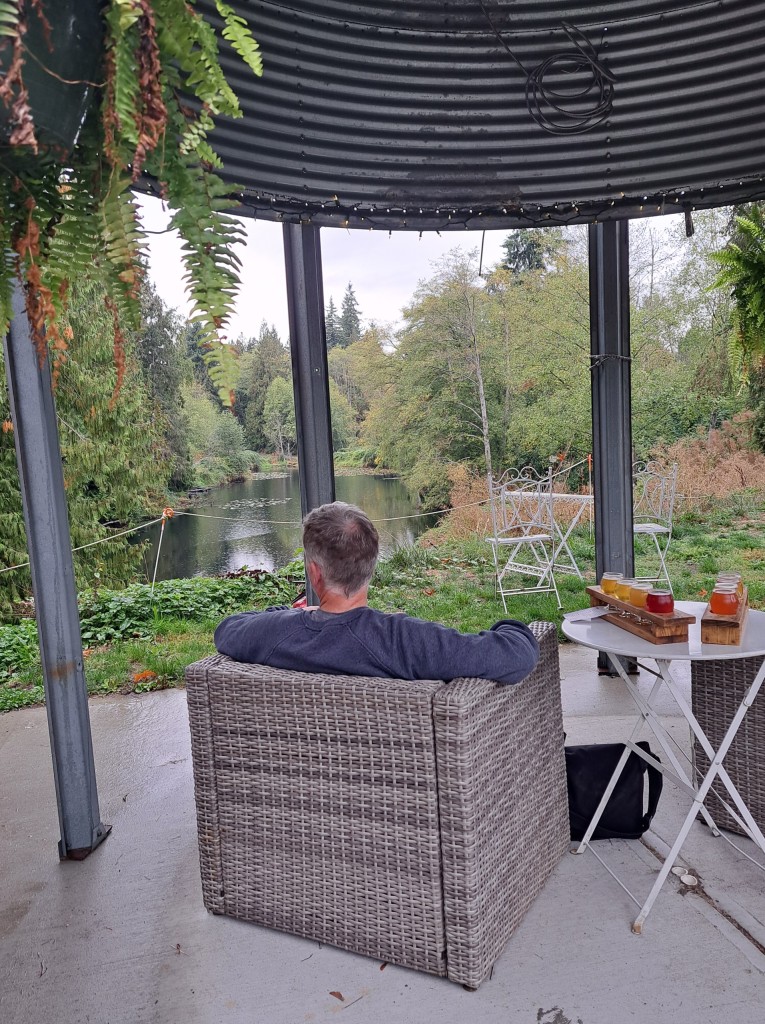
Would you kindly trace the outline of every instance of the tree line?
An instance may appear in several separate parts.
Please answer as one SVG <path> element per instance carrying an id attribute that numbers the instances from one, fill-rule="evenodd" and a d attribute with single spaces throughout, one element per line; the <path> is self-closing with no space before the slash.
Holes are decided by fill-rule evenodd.
<path id="1" fill-rule="evenodd" d="M 366 321 L 350 282 L 338 309 L 330 296 L 325 312 L 333 435 L 336 465 L 382 467 L 400 473 L 426 510 L 448 506 L 454 466 L 479 474 L 528 463 L 544 470 L 553 457 L 585 458 L 591 443 L 588 277 L 586 229 L 523 229 L 508 234 L 499 264 L 480 275 L 477 253 L 454 249 L 433 266 L 431 276 L 415 289 L 397 329 Z M 167 307 L 148 283 L 142 291 L 143 326 L 127 343 L 124 380 L 118 397 L 108 312 L 96 285 L 83 280 L 75 284 L 65 332 L 76 339 L 59 376 L 56 400 L 73 543 L 77 547 L 158 513 L 170 492 L 217 485 L 296 454 L 296 437 L 289 341 L 264 321 L 256 333 L 233 341 L 238 375 L 232 409 L 223 409 L 203 359 L 198 328 Z M 638 456 L 720 423 L 741 410 L 752 410 L 759 445 L 765 444 L 765 234 L 760 207 L 694 213 L 694 235 L 686 237 L 683 219 L 669 229 L 649 220 L 631 223 L 631 300 L 633 443 Z M 27 560 L 7 395 L 2 390 L 0 413 L 0 559 L 7 567 Z M 76 556 L 77 571 L 82 584 L 117 584 L 129 578 L 135 564 L 135 549 L 126 540 L 86 549 Z M 5 613 L 28 594 L 29 580 L 23 571 L 0 575 L 0 603 Z"/>

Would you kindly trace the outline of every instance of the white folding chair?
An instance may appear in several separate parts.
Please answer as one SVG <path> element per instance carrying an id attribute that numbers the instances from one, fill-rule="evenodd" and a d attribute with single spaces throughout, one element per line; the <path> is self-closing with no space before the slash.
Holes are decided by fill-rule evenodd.
<path id="1" fill-rule="evenodd" d="M 553 521 L 556 535 L 556 546 L 554 558 L 554 570 L 559 572 L 577 575 L 580 580 L 584 578 L 570 545 L 569 540 L 587 511 L 592 523 L 593 499 L 591 494 L 583 491 L 576 482 L 577 472 L 587 465 L 589 460 L 585 459 L 571 464 L 555 461 L 551 462 L 552 478 L 551 476 L 553 507 L 555 517 Z M 572 491 L 572 483 L 577 487 Z"/>
<path id="2" fill-rule="evenodd" d="M 492 546 L 496 578 L 496 587 L 507 613 L 506 597 L 512 595 L 538 593 L 555 593 L 558 609 L 562 608 L 554 574 L 554 558 L 556 547 L 556 536 L 553 516 L 552 471 L 541 477 L 529 466 L 519 470 L 511 470 L 496 483 L 490 477 L 490 495 L 493 536 L 486 539 Z M 516 576 L 530 576 L 537 580 L 534 586 L 521 586 Z"/>
<path id="3" fill-rule="evenodd" d="M 671 591 L 672 589 L 666 566 L 666 555 L 671 540 L 678 467 L 676 463 L 668 467 L 654 461 L 633 464 L 633 533 L 636 538 L 642 536 L 651 538 L 658 556 L 657 574 L 635 577 L 648 582 L 664 582 Z"/>

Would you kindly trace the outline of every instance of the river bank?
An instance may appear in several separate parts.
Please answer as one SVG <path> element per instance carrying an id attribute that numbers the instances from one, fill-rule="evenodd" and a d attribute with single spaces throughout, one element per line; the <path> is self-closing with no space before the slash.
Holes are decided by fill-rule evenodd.
<path id="1" fill-rule="evenodd" d="M 135 585 L 123 591 L 102 591 L 97 598 L 87 597 L 83 606 L 83 631 L 87 643 L 86 676 L 90 693 L 131 693 L 182 685 L 185 666 L 213 651 L 212 634 L 221 617 L 237 610 L 293 601 L 304 585 L 301 562 L 297 560 L 282 569 L 230 579 L 195 578 L 158 583 L 153 600 L 150 586 Z M 479 631 L 508 616 L 527 622 L 539 619 L 560 623 L 561 617 L 552 595 L 520 595 L 509 600 L 507 614 L 495 594 L 493 561 L 483 538 L 450 539 L 443 528 L 423 534 L 417 543 L 399 549 L 379 563 L 370 589 L 370 605 L 389 612 L 403 612 L 469 632 Z M 741 571 L 749 589 L 750 605 L 755 608 L 765 608 L 765 554 L 762 518 L 743 517 L 717 509 L 707 517 L 696 514 L 679 517 L 667 561 L 677 599 L 706 600 L 716 573 L 724 568 Z M 33 621 L 14 627 L 0 627 L 0 711 L 42 702 L 44 696 Z M 558 581 L 564 612 L 588 606 L 585 585 L 594 580 L 594 551 L 588 529 L 579 527 L 571 536 L 572 548 L 586 579 L 561 574 Z M 638 570 L 646 556 L 638 552 Z"/>

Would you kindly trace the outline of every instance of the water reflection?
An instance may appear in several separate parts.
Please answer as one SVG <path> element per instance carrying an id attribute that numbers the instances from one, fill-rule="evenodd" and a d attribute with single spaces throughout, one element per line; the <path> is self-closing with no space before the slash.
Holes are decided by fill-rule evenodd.
<path id="1" fill-rule="evenodd" d="M 226 573 L 246 566 L 271 570 L 288 563 L 300 542 L 300 498 L 297 472 L 291 472 L 283 476 L 267 479 L 261 477 L 213 490 L 191 510 L 196 515 L 179 515 L 168 523 L 163 537 L 157 580 Z M 359 475 L 337 478 L 336 483 L 337 498 L 361 506 L 376 523 L 380 535 L 382 556 L 387 556 L 399 546 L 413 543 L 416 537 L 435 522 L 433 517 L 407 519 L 418 511 L 398 478 Z M 152 576 L 160 530 L 157 525 L 147 529 L 142 538 L 152 541 L 146 555 L 146 575 Z"/>

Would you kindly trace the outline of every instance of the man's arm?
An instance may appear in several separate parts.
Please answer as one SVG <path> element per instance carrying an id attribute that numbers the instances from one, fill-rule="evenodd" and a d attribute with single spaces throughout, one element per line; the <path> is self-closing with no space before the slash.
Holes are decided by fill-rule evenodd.
<path id="1" fill-rule="evenodd" d="M 404 616 L 387 616 L 384 622 L 380 660 L 389 662 L 391 674 L 413 679 L 451 679 L 461 677 L 474 677 L 492 679 L 505 684 L 518 683 L 534 669 L 539 657 L 539 648 L 535 638 L 527 626 L 517 620 L 502 620 L 488 630 L 475 634 L 464 634 L 442 625 Z"/>
<path id="2" fill-rule="evenodd" d="M 275 645 L 283 637 L 283 629 L 278 628 L 282 625 L 276 618 L 272 618 L 272 614 L 298 614 L 285 606 L 273 606 L 261 611 L 244 612 L 227 617 L 217 627 L 214 634 L 214 643 L 218 652 L 238 661 L 257 664 L 263 662 Z"/>

